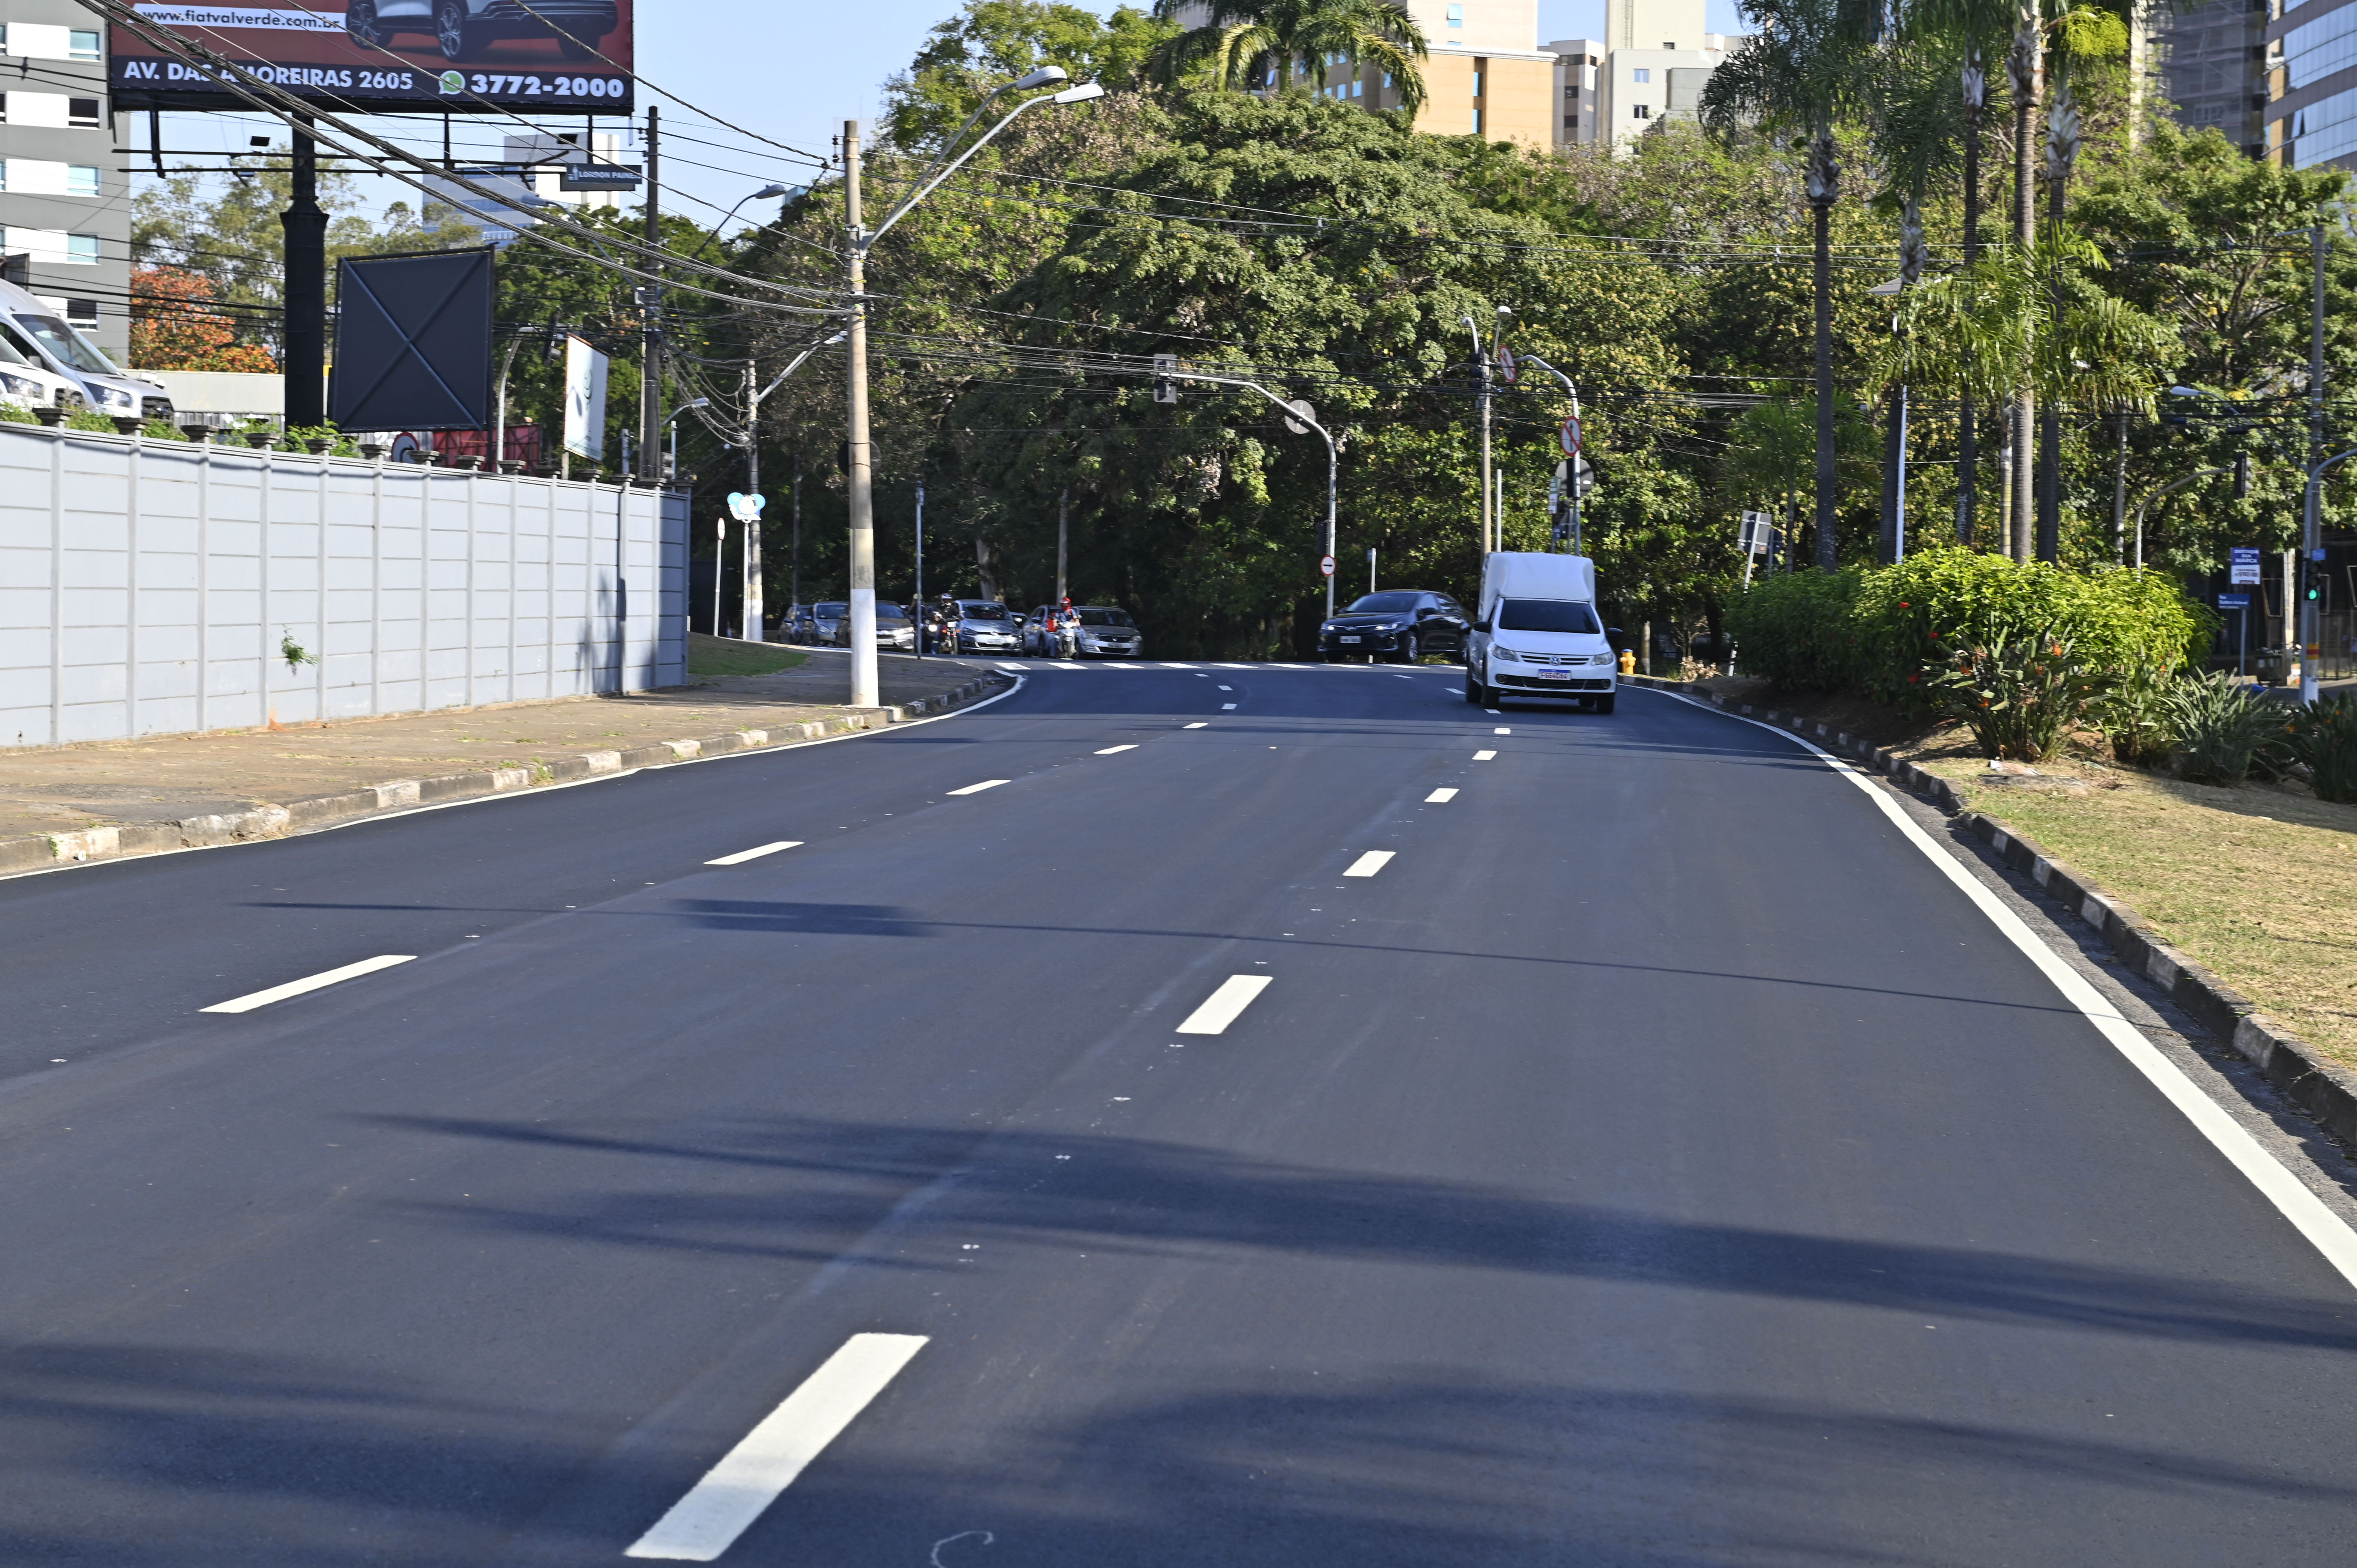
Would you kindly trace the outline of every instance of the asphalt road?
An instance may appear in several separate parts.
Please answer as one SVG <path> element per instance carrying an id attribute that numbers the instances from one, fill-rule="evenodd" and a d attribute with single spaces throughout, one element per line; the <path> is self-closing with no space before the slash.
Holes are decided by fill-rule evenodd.
<path id="1" fill-rule="evenodd" d="M 627 1552 L 821 1565 L 2319 1564 L 2348 1562 L 2357 1515 L 2357 1293 L 1855 786 L 1778 736 L 1638 691 L 1613 715 L 1466 706 L 1454 670 L 1042 669 L 1011 699 L 933 725 L 383 820 L 295 840 L 0 881 L 0 1562 L 27 1564 L 619 1564 Z M 348 964 L 411 960 L 238 1014 L 200 1010 Z"/>

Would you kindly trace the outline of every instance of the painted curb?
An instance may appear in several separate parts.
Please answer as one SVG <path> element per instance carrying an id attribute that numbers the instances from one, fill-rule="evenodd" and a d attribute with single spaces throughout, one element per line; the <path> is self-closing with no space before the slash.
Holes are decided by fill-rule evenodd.
<path id="1" fill-rule="evenodd" d="M 2119 960 L 2163 991 L 2179 1008 L 2245 1058 L 2343 1144 L 2357 1146 L 2357 1074 L 2333 1063 L 2207 969 L 2164 941 L 2132 908 L 1998 819 L 1968 809 L 1960 792 L 1944 779 L 1836 731 L 1777 710 L 1732 703 L 1695 684 L 1628 674 L 1623 682 L 1690 695 L 1744 716 L 1788 730 L 1845 754 L 1937 804 L 2011 867 L 2029 875 L 2068 910 L 2100 933 Z"/>
<path id="2" fill-rule="evenodd" d="M 764 730 L 745 730 L 619 750 L 597 751 L 553 758 L 533 767 L 490 769 L 382 783 L 363 789 L 159 823 L 102 826 L 72 832 L 0 838 L 0 875 L 178 850 L 264 842 L 417 806 L 525 790 L 530 788 L 745 751 L 784 747 L 956 710 L 1015 684 L 1013 677 L 994 671 L 945 693 L 901 704 L 854 710 L 831 717 Z"/>

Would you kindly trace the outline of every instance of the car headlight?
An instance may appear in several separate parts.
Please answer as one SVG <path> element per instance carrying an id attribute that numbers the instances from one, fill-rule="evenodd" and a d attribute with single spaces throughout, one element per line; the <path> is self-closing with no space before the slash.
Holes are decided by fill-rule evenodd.
<path id="1" fill-rule="evenodd" d="M 1514 650 L 1493 644 L 1491 650 L 1493 658 L 1505 661 L 1520 661 L 1520 656 Z"/>
<path id="2" fill-rule="evenodd" d="M 101 387 L 97 389 L 103 404 L 129 409 L 136 407 L 136 400 L 132 394 L 111 388 Z"/>
<path id="3" fill-rule="evenodd" d="M 38 398 L 41 391 L 39 383 L 28 379 L 0 372 L 0 388 L 13 394 Z"/>

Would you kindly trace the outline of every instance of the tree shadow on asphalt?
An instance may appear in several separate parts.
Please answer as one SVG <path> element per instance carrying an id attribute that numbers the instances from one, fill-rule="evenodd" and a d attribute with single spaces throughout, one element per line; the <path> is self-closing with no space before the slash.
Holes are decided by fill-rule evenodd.
<path id="1" fill-rule="evenodd" d="M 1664 1218 L 1531 1197 L 1512 1188 L 1302 1165 L 1179 1144 L 1106 1135 L 909 1127 L 781 1117 L 744 1119 L 703 1132 L 694 1143 L 546 1124 L 409 1116 L 363 1117 L 376 1125 L 596 1158 L 581 1170 L 598 1178 L 567 1203 L 528 1208 L 483 1204 L 385 1203 L 385 1210 L 426 1220 L 639 1248 L 815 1258 L 850 1253 L 860 1266 L 956 1268 L 962 1253 L 947 1240 L 929 1257 L 913 1232 L 1145 1255 L 1296 1256 L 1400 1262 L 1852 1306 L 1973 1321 L 2197 1342 L 2357 1350 L 2357 1326 L 2340 1297 L 2301 1297 L 2206 1278 L 1983 1250 L 1802 1233 Z M 861 1252 L 861 1242 L 913 1190 L 940 1186 L 922 1220 L 891 1225 L 888 1251 Z M 670 1167 L 660 1185 L 608 1185 L 640 1161 Z"/>

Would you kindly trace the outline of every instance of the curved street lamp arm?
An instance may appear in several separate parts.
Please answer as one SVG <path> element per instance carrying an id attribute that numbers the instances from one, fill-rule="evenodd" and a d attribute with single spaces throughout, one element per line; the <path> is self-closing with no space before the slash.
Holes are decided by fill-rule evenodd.
<path id="1" fill-rule="evenodd" d="M 768 385 L 756 393 L 752 400 L 753 409 L 758 410 L 759 405 L 821 349 L 843 342 L 848 335 L 844 332 L 838 332 L 823 341 L 810 346 L 800 354 Z"/>
<path id="2" fill-rule="evenodd" d="M 1531 353 L 1524 353 L 1520 358 L 1520 363 L 1535 365 L 1555 377 L 1573 398 L 1577 406 L 1577 393 L 1576 385 L 1569 377 L 1544 359 Z"/>
<path id="3" fill-rule="evenodd" d="M 869 251 L 882 235 L 920 201 L 955 172 L 1023 113 L 1041 103 L 1056 102 L 1062 94 L 1050 94 L 1028 100 L 1018 105 L 955 159 L 931 175 L 896 206 L 881 223 L 856 242 L 863 254 Z"/>

